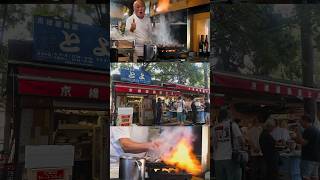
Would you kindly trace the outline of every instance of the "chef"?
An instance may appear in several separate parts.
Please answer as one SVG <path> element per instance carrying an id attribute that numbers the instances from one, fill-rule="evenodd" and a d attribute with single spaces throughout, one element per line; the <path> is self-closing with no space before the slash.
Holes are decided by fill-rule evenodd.
<path id="1" fill-rule="evenodd" d="M 127 34 L 135 37 L 135 59 L 144 57 L 143 56 L 143 50 L 144 44 L 148 43 L 151 41 L 152 33 L 152 26 L 151 22 L 150 17 L 146 16 L 145 11 L 146 5 L 145 7 L 145 2 L 142 0 L 137 0 L 133 2 L 133 7 L 134 11 L 132 15 L 126 20 L 126 32 Z"/>
<path id="2" fill-rule="evenodd" d="M 133 126 L 111 126 L 110 129 L 110 178 L 118 178 L 119 168 L 119 158 L 122 156 L 126 156 L 142 158 L 146 155 L 146 152 L 154 150 L 159 148 L 159 143 L 155 141 L 149 142 L 148 143 L 149 127 Z"/>

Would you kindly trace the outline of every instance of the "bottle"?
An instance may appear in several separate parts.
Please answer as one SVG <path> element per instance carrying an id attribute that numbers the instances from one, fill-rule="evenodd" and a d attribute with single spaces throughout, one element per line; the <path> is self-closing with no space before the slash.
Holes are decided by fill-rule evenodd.
<path id="1" fill-rule="evenodd" d="M 208 35 L 206 35 L 205 40 L 205 53 L 206 51 L 205 56 L 208 57 L 209 57 L 210 51 L 209 53 L 209 48 Z"/>
<path id="2" fill-rule="evenodd" d="M 203 55 L 204 45 L 203 41 L 204 43 L 203 39 L 203 35 L 200 36 L 199 47 L 199 57 L 202 57 Z"/>
<path id="3" fill-rule="evenodd" d="M 203 37 L 203 57 L 205 57 L 207 53 L 207 50 L 204 38 Z M 202 36 L 204 37 L 204 35 Z"/>

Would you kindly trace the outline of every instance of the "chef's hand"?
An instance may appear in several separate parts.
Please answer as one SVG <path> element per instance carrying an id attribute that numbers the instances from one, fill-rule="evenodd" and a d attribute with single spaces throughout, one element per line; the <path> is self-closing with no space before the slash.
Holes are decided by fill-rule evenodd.
<path id="1" fill-rule="evenodd" d="M 155 140 L 151 142 L 150 141 L 150 145 L 149 149 L 155 151 L 159 149 L 162 143 L 160 140 Z"/>
<path id="2" fill-rule="evenodd" d="M 136 27 L 135 19 L 134 18 L 131 24 L 130 31 L 133 32 L 135 31 Z"/>

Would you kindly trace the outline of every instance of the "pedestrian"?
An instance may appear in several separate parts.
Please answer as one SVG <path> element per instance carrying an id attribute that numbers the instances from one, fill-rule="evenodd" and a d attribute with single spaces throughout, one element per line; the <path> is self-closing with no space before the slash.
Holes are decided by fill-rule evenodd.
<path id="1" fill-rule="evenodd" d="M 213 157 L 215 165 L 214 167 L 217 180 L 241 180 L 242 175 L 241 168 L 240 164 L 232 160 L 232 154 L 233 150 L 240 150 L 243 143 L 242 135 L 240 129 L 236 123 L 232 122 L 231 117 L 229 111 L 225 109 L 221 109 L 218 116 L 218 123 L 213 129 Z M 233 138 L 233 149 L 231 142 L 232 142 L 231 138 Z"/>
<path id="2" fill-rule="evenodd" d="M 169 102 L 169 118 L 171 122 L 174 117 L 174 113 L 175 109 L 174 104 L 174 100 L 171 98 Z"/>
<path id="3" fill-rule="evenodd" d="M 179 121 L 180 125 L 183 125 L 184 123 L 184 115 L 185 103 L 181 96 L 178 98 L 177 107 L 177 120 Z"/>
<path id="4" fill-rule="evenodd" d="M 204 107 L 205 105 L 204 109 L 205 115 L 205 123 L 209 123 L 210 121 L 210 104 L 208 99 L 206 99 L 205 102 Z"/>
<path id="5" fill-rule="evenodd" d="M 156 125 L 160 125 L 161 124 L 162 112 L 162 102 L 161 98 L 158 98 L 158 100 L 156 104 L 156 114 L 157 112 L 156 119 L 155 125 L 156 123 Z"/>
<path id="6" fill-rule="evenodd" d="M 267 180 L 278 180 L 279 172 L 278 174 L 279 157 L 280 157 L 279 153 L 276 149 L 275 144 L 276 146 L 276 140 L 272 137 L 271 133 L 274 129 L 276 125 L 274 119 L 270 118 L 264 123 L 263 131 L 260 135 L 259 140 L 260 147 L 263 155 L 263 161 L 265 166 L 265 170 L 264 179 Z"/>
<path id="7" fill-rule="evenodd" d="M 292 137 L 297 143 L 302 145 L 301 154 L 301 159 L 300 170 L 303 180 L 317 180 L 319 179 L 319 175 L 318 171 L 320 164 L 320 133 L 318 129 L 312 124 L 313 122 L 312 118 L 308 115 L 306 114 L 301 117 L 300 124 L 304 129 L 302 136 L 300 132 L 297 128 L 296 131 L 296 137 Z"/>
<path id="8" fill-rule="evenodd" d="M 249 176 L 250 180 L 261 180 L 262 178 L 262 154 L 259 143 L 259 137 L 262 132 L 262 128 L 257 118 L 254 118 L 252 124 L 252 125 L 248 130 L 247 135 L 248 143 L 250 147 L 250 164 L 249 162 L 251 172 Z"/>
<path id="9" fill-rule="evenodd" d="M 196 98 L 193 98 L 191 105 L 192 115 L 192 122 L 194 126 L 197 122 L 197 112 L 198 114 L 196 103 Z"/>

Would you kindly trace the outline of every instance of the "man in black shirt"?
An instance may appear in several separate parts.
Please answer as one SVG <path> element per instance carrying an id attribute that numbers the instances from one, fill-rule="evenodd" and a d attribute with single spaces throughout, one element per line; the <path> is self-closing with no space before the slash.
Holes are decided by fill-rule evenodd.
<path id="1" fill-rule="evenodd" d="M 194 97 L 193 100 L 191 104 L 192 116 L 192 121 L 194 125 L 197 123 L 197 112 L 198 114 L 197 109 L 195 102 L 196 104 L 196 100 Z"/>
<path id="2" fill-rule="evenodd" d="M 301 165 L 300 163 L 301 175 L 303 179 L 304 180 L 318 180 L 318 171 L 320 164 L 320 133 L 318 129 L 312 125 L 312 118 L 308 115 L 303 115 L 301 118 L 300 123 L 304 130 L 302 137 L 300 133 L 297 129 L 296 132 L 297 136 L 293 139 L 298 143 L 302 145 L 301 158 Z"/>
<path id="3" fill-rule="evenodd" d="M 156 104 L 156 120 L 155 124 L 158 125 L 162 124 L 161 123 L 162 113 L 162 102 L 161 98 L 158 98 L 158 100 Z"/>
<path id="4" fill-rule="evenodd" d="M 279 154 L 275 147 L 275 141 L 273 137 L 271 135 L 272 130 L 275 128 L 275 120 L 270 118 L 265 122 L 263 130 L 259 137 L 259 142 L 262 153 L 265 166 L 266 169 L 264 177 L 265 180 L 277 180 L 278 178 L 278 168 L 279 158 Z"/>

